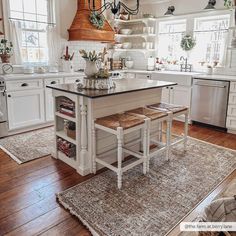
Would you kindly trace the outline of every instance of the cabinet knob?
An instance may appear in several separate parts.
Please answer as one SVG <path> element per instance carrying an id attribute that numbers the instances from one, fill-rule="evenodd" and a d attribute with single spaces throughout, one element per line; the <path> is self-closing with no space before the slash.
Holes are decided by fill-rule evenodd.
<path id="1" fill-rule="evenodd" d="M 173 90 L 173 87 L 169 88 Z"/>
<path id="2" fill-rule="evenodd" d="M 20 86 L 23 87 L 27 87 L 29 85 L 26 83 L 24 83 Z"/>
<path id="3" fill-rule="evenodd" d="M 11 96 L 12 95 L 8 95 L 9 99 Z"/>
<path id="4" fill-rule="evenodd" d="M 169 87 L 166 87 L 166 89 L 169 89 Z"/>
<path id="5" fill-rule="evenodd" d="M 77 78 L 75 82 L 80 82 L 79 78 L 78 80 Z"/>
<path id="6" fill-rule="evenodd" d="M 51 84 L 56 84 L 56 81 L 52 81 Z"/>

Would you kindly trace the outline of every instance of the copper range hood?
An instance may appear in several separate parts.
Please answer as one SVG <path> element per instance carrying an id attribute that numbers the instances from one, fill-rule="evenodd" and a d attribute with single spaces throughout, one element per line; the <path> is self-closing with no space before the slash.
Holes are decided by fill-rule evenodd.
<path id="1" fill-rule="evenodd" d="M 87 0 L 78 0 L 78 8 L 76 14 L 76 15 L 69 30 L 68 29 L 69 35 L 69 41 L 86 40 L 105 42 L 114 42 L 114 35 L 115 35 L 114 31 L 110 25 L 107 20 L 105 21 L 104 28 L 101 30 L 98 29 L 91 24 L 89 20 L 90 12 Z M 101 6 L 101 0 L 96 0 L 96 8 L 102 7 Z"/>

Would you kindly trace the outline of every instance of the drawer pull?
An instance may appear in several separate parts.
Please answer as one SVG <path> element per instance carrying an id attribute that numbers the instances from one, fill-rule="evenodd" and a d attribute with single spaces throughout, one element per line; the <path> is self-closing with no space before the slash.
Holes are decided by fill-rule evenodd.
<path id="1" fill-rule="evenodd" d="M 78 79 L 74 82 L 80 82 L 80 80 Z"/>
<path id="2" fill-rule="evenodd" d="M 27 87 L 29 85 L 26 83 L 24 83 L 20 86 L 23 87 Z"/>
<path id="3" fill-rule="evenodd" d="M 56 81 L 52 81 L 51 84 L 56 84 Z"/>

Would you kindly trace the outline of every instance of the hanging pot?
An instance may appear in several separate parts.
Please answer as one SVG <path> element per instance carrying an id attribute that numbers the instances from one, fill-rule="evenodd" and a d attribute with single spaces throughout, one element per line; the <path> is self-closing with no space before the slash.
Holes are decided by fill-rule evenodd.
<path id="1" fill-rule="evenodd" d="M 11 55 L 7 54 L 2 54 L 0 55 L 2 63 L 10 63 L 10 59 Z"/>
<path id="2" fill-rule="evenodd" d="M 86 61 L 86 65 L 84 73 L 85 73 L 85 74 L 88 78 L 93 77 L 98 73 L 98 68 L 96 62 L 91 61 L 87 60 Z"/>

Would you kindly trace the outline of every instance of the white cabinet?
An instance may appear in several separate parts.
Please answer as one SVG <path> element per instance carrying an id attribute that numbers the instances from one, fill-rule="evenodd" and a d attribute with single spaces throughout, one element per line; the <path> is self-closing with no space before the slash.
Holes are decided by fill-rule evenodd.
<path id="1" fill-rule="evenodd" d="M 63 83 L 63 78 L 51 78 L 49 79 L 45 79 L 45 110 L 46 122 L 49 122 L 54 120 L 54 106 L 53 102 L 52 89 L 46 88 L 47 85 L 52 85 L 59 84 Z"/>
<path id="2" fill-rule="evenodd" d="M 170 88 L 168 87 L 166 87 L 162 89 L 162 93 L 161 102 L 166 103 L 170 103 Z"/>
<path id="3" fill-rule="evenodd" d="M 179 86 L 173 86 L 175 87 L 171 87 L 170 92 L 171 90 L 170 97 L 170 103 L 190 107 L 191 101 L 191 95 L 192 89 L 191 87 Z"/>
<path id="4" fill-rule="evenodd" d="M 83 78 L 85 76 L 80 76 L 76 77 L 67 77 L 64 79 L 64 83 L 68 84 L 71 83 L 76 83 L 80 82 Z"/>
<path id="5" fill-rule="evenodd" d="M 135 78 L 138 79 L 152 79 L 152 75 L 147 73 L 137 73 Z"/>
<path id="6" fill-rule="evenodd" d="M 9 92 L 7 94 L 8 114 L 9 124 L 9 128 L 10 130 L 22 128 L 34 125 L 43 123 L 45 119 L 44 104 L 44 90 L 42 89 L 37 89 L 33 90 L 25 90 L 21 91 Z"/>
<path id="7" fill-rule="evenodd" d="M 228 103 L 228 107 L 227 118 L 226 127 L 230 133 L 236 133 L 236 82 L 231 82 L 230 85 L 230 90 Z"/>

